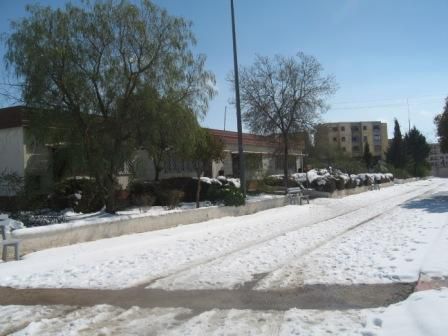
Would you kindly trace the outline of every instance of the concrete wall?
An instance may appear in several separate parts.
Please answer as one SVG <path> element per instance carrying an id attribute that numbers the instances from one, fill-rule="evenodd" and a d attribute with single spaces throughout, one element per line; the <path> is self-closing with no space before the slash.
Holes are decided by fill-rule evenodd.
<path id="1" fill-rule="evenodd" d="M 84 225 L 79 225 L 67 223 L 51 225 L 44 227 L 29 228 L 13 231 L 12 237 L 21 240 L 21 253 L 25 254 L 44 249 L 67 245 L 130 234 L 170 228 L 180 225 L 197 223 L 217 218 L 221 218 L 227 216 L 239 216 L 251 214 L 260 211 L 285 205 L 285 197 L 280 197 L 271 199 L 248 203 L 244 206 L 238 207 L 214 207 L 189 210 L 176 213 L 171 213 L 160 216 L 146 217 L 117 221 Z"/>

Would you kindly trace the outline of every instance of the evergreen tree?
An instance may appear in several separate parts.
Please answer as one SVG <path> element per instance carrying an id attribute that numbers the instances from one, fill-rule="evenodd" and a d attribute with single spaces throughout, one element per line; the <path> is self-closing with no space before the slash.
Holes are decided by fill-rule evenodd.
<path id="1" fill-rule="evenodd" d="M 448 153 L 448 96 L 445 100 L 445 104 L 444 109 L 442 113 L 436 116 L 435 121 L 434 119 L 437 129 L 437 133 L 441 150 L 444 153 Z"/>
<path id="2" fill-rule="evenodd" d="M 367 142 L 366 142 L 364 147 L 363 156 L 363 160 L 365 164 L 367 169 L 370 169 L 372 165 L 372 161 L 373 157 L 370 151 L 369 143 Z"/>
<path id="3" fill-rule="evenodd" d="M 410 172 L 415 176 L 424 176 L 426 172 L 428 165 L 426 160 L 430 152 L 430 147 L 426 140 L 425 136 L 419 131 L 414 127 L 404 136 L 404 145 L 405 149 L 410 161 Z"/>
<path id="4" fill-rule="evenodd" d="M 401 133 L 400 126 L 396 118 L 394 121 L 394 136 L 391 143 L 389 148 L 386 154 L 386 161 L 394 167 L 397 168 L 404 168 L 406 164 L 406 156 L 404 148 L 402 135 Z"/>

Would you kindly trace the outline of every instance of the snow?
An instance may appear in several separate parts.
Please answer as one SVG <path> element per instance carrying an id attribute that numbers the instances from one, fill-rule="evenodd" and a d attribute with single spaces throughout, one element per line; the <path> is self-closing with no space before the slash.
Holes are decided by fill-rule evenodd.
<path id="1" fill-rule="evenodd" d="M 25 227 L 23 223 L 19 221 L 12 219 L 8 218 L 8 216 L 6 215 L 0 215 L 0 224 L 4 225 L 6 230 L 6 232 L 24 228 Z"/>
<path id="2" fill-rule="evenodd" d="M 443 336 L 447 334 L 448 326 L 448 321 L 446 317 L 448 310 L 448 288 L 443 288 L 439 290 L 433 290 L 414 293 L 404 301 L 387 307 L 384 312 L 378 313 L 370 313 L 367 319 L 367 324 L 361 335 L 370 336 Z"/>
<path id="3" fill-rule="evenodd" d="M 189 336 L 202 335 L 246 335 L 263 336 L 278 335 L 282 336 L 293 335 L 322 336 L 328 334 L 350 336 L 358 335 L 367 336 L 445 336 L 448 329 L 448 321 L 445 316 L 448 309 L 448 288 L 414 293 L 404 301 L 385 307 L 356 310 L 313 310 L 291 309 L 286 311 L 264 310 L 225 310 L 213 309 L 198 313 L 186 308 L 155 308 L 151 309 L 138 307 L 124 308 L 107 305 L 98 305 L 90 307 L 55 306 L 0 306 L 0 334 L 39 336 L 58 335 L 90 335 L 94 334 L 111 335 L 181 335 Z"/>
<path id="4" fill-rule="evenodd" d="M 340 284 L 414 282 L 418 280 L 421 270 L 430 275 L 436 275 L 440 277 L 448 276 L 447 245 L 447 234 L 448 218 L 445 212 L 433 210 L 438 207 L 434 202 L 434 198 L 425 197 L 412 200 L 399 207 L 391 207 L 390 211 L 385 210 L 381 215 L 371 220 L 368 224 L 357 227 L 343 235 L 331 240 L 321 247 L 312 251 L 293 262 L 275 271 L 262 281 L 258 288 L 265 289 L 289 288 L 305 284 Z M 419 208 L 419 204 L 426 204 L 428 208 Z M 427 258 L 433 245 L 432 257 Z M 446 183 L 442 189 L 448 192 Z M 371 215 L 376 215 L 371 207 L 370 211 Z M 439 243 L 435 244 L 438 239 Z"/>
<path id="5" fill-rule="evenodd" d="M 44 288 L 122 288 L 148 283 L 160 278 L 152 286 L 166 288 L 234 288 L 252 280 L 256 274 L 267 272 L 274 274 L 300 260 L 330 239 L 334 239 L 373 215 L 380 214 L 409 199 L 432 189 L 443 182 L 421 181 L 383 189 L 379 191 L 350 196 L 342 199 L 319 199 L 308 205 L 277 208 L 246 216 L 221 218 L 202 223 L 163 230 L 124 236 L 41 251 L 25 256 L 24 260 L 0 264 L 0 286 Z M 370 250 L 375 248 L 374 240 L 368 241 Z M 384 239 L 394 238 L 385 234 Z M 315 263 L 317 269 L 321 264 Z"/>
<path id="6" fill-rule="evenodd" d="M 11 331 L 16 331 L 13 335 L 43 336 L 50 335 L 90 335 L 94 334 L 109 335 L 182 335 L 186 336 L 209 335 L 245 335 L 262 336 L 279 335 L 283 336 L 292 335 L 303 335 L 312 336 L 332 334 L 357 335 L 367 320 L 367 315 L 382 311 L 378 309 L 362 310 L 328 311 L 288 309 L 288 311 L 226 310 L 213 309 L 197 314 L 188 309 L 182 308 L 162 308 L 148 309 L 136 307 L 125 309 L 108 305 L 96 305 L 98 306 L 80 308 L 76 307 L 56 306 L 52 307 L 36 306 L 29 307 L 23 306 L 12 306 L 0 307 L 0 334 L 5 334 Z"/>

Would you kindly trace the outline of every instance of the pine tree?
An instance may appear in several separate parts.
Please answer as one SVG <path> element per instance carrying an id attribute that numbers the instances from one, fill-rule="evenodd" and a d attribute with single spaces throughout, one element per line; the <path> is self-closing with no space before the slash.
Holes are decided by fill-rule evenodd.
<path id="1" fill-rule="evenodd" d="M 448 96 L 445 100 L 445 104 L 444 109 L 442 113 L 436 116 L 434 121 L 436 125 L 437 129 L 437 133 L 441 150 L 444 153 L 448 153 Z"/>
<path id="2" fill-rule="evenodd" d="M 404 145 L 406 153 L 409 157 L 410 161 L 410 172 L 415 176 L 424 176 L 428 165 L 426 161 L 430 151 L 430 147 L 426 140 L 425 136 L 418 130 L 414 127 L 404 136 Z"/>
<path id="3" fill-rule="evenodd" d="M 394 136 L 391 144 L 386 154 L 386 161 L 394 167 L 397 168 L 404 168 L 406 165 L 406 158 L 400 126 L 396 118 L 394 121 Z"/>

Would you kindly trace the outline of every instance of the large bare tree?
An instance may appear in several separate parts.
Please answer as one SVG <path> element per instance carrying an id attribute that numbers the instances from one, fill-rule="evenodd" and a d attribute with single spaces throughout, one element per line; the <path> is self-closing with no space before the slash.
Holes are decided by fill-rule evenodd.
<path id="1" fill-rule="evenodd" d="M 313 56 L 309 56 L 299 52 L 295 57 L 287 57 L 279 55 L 272 57 L 257 56 L 253 65 L 240 69 L 240 89 L 244 123 L 251 131 L 258 134 L 280 136 L 283 146 L 283 163 L 285 183 L 286 188 L 288 184 L 288 154 L 290 146 L 289 141 L 291 136 L 300 132 L 310 130 L 314 127 L 321 114 L 327 110 L 326 98 L 335 92 L 337 86 L 333 77 L 329 75 L 324 75 L 322 66 Z"/>

